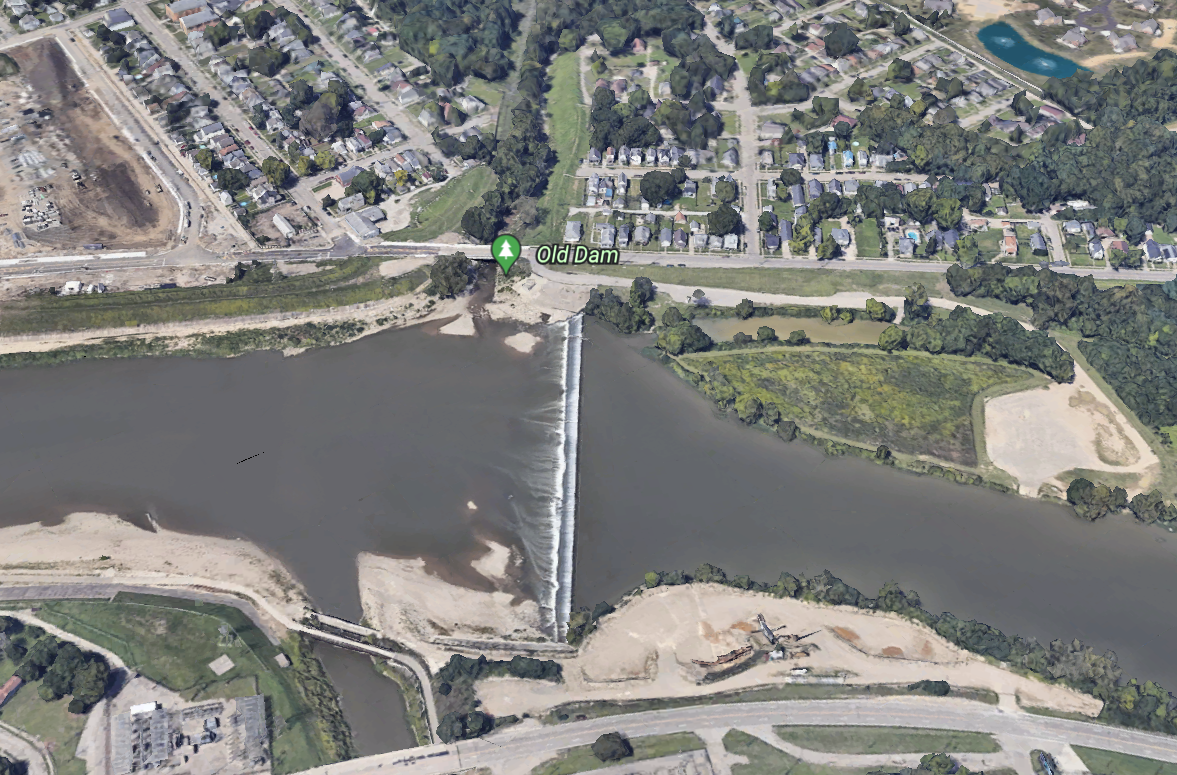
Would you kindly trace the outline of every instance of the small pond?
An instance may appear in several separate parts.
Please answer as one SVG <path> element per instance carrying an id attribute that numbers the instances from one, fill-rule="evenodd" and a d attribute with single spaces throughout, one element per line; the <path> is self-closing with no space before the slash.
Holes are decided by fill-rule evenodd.
<path id="1" fill-rule="evenodd" d="M 803 329 L 812 341 L 832 343 L 859 343 L 876 344 L 881 333 L 889 324 L 863 320 L 857 320 L 848 324 L 827 324 L 819 318 L 805 318 L 782 316 L 766 316 L 742 320 L 735 318 L 696 318 L 694 322 L 713 339 L 719 341 L 731 341 L 734 335 L 741 332 L 755 337 L 760 326 L 767 326 L 774 329 L 782 340 L 795 330 Z"/>
<path id="2" fill-rule="evenodd" d="M 1022 70 L 1044 76 L 1062 78 L 1070 77 L 1079 69 L 1085 69 L 1068 59 L 1042 50 L 1029 43 L 1013 28 L 1005 22 L 996 22 L 981 29 L 977 34 L 978 38 L 989 52 L 1006 63 Z M 1060 36 L 1067 30 L 1060 30 Z"/>

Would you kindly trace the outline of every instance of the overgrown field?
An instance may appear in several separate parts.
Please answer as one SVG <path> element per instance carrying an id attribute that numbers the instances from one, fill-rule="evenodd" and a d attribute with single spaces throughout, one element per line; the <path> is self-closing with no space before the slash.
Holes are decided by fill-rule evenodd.
<path id="1" fill-rule="evenodd" d="M 496 174 L 488 166 L 477 166 L 462 175 L 452 178 L 438 188 L 424 192 L 412 202 L 413 210 L 410 225 L 405 228 L 384 234 L 383 240 L 397 242 L 424 242 L 435 239 L 444 233 L 461 230 L 460 221 L 465 210 L 480 204 L 483 194 L 495 188 Z"/>
<path id="2" fill-rule="evenodd" d="M 13 334 L 129 327 L 215 318 L 236 317 L 341 307 L 389 298 L 412 292 L 414 282 L 424 282 L 425 274 L 419 270 L 397 278 L 381 278 L 379 272 L 380 258 L 355 256 L 311 274 L 288 277 L 272 276 L 266 264 L 262 270 L 251 269 L 242 280 L 224 285 L 71 296 L 37 296 L 6 304 L 0 316 L 0 334 Z"/>
<path id="3" fill-rule="evenodd" d="M 54 601 L 45 603 L 39 615 L 51 623 L 118 654 L 131 669 L 191 699 L 228 698 L 258 693 L 265 694 L 273 744 L 274 772 L 278 775 L 328 764 L 354 755 L 350 733 L 329 682 L 310 649 L 294 639 L 275 647 L 242 611 L 232 607 L 166 597 L 120 593 L 113 602 L 79 601 Z M 216 676 L 206 665 L 226 653 L 236 666 L 222 676 Z M 279 652 L 288 654 L 293 665 L 282 670 L 274 659 Z"/>
<path id="4" fill-rule="evenodd" d="M 775 404 L 784 419 L 793 421 L 804 427 L 862 444 L 886 445 L 894 452 L 929 455 L 957 464 L 972 466 L 978 463 L 971 410 L 977 394 L 995 387 L 1026 381 L 1033 376 L 1029 371 L 1012 366 L 950 356 L 909 352 L 889 354 L 880 351 L 801 348 L 781 348 L 757 352 L 703 353 L 680 357 L 680 364 L 706 377 L 699 386 L 709 397 L 731 403 L 751 395 L 764 405 Z"/>

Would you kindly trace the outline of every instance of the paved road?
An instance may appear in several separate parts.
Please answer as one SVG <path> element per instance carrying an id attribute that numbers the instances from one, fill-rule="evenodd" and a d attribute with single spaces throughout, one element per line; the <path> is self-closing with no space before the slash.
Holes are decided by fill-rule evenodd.
<path id="1" fill-rule="evenodd" d="M 482 740 L 467 741 L 456 745 L 438 745 L 362 758 L 307 771 L 316 775 L 356 775 L 376 772 L 389 765 L 397 765 L 394 772 L 434 775 L 483 766 L 501 767 L 519 759 L 548 755 L 563 748 L 592 743 L 601 733 L 619 731 L 631 738 L 677 732 L 752 727 L 783 724 L 802 725 L 908 726 L 990 733 L 1002 736 L 1031 738 L 1048 746 L 1078 745 L 1147 757 L 1168 762 L 1177 762 L 1177 737 L 1169 737 L 1091 723 L 1013 712 L 985 704 L 952 699 L 905 697 L 863 700 L 792 701 L 701 706 L 607 717 L 553 726 L 530 725 L 507 728 Z"/>

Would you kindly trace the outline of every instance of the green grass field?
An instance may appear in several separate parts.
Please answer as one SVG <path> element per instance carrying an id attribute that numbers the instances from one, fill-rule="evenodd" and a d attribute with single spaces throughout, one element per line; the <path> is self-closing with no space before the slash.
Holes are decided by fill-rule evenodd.
<path id="1" fill-rule="evenodd" d="M 381 278 L 378 269 L 381 259 L 377 257 L 354 257 L 314 273 L 279 279 L 272 282 L 238 282 L 233 284 L 72 296 L 37 296 L 10 303 L 0 317 L 0 333 L 11 334 L 127 327 L 225 317 L 233 317 L 339 307 L 383 299 L 408 292 L 404 283 L 395 278 Z"/>
<path id="2" fill-rule="evenodd" d="M 680 365 L 708 377 L 699 388 L 713 399 L 755 396 L 762 404 L 775 403 L 784 419 L 795 421 L 804 428 L 867 446 L 886 444 L 893 452 L 931 456 L 957 465 L 975 466 L 978 461 L 972 415 L 974 399 L 983 391 L 1029 381 L 1033 373 L 1017 367 L 975 359 L 913 352 L 887 354 L 882 351 L 779 347 L 757 352 L 712 352 L 680 356 Z"/>
<path id="3" fill-rule="evenodd" d="M 725 288 L 755 292 L 811 296 L 827 296 L 844 291 L 864 291 L 880 296 L 902 296 L 906 288 L 916 282 L 923 283 L 929 295 L 947 298 L 953 298 L 942 273 L 871 270 L 796 269 L 667 267 L 628 265 L 605 266 L 569 265 L 568 270 L 623 278 L 648 277 L 656 283 L 667 283 L 709 288 Z"/>
<path id="4" fill-rule="evenodd" d="M 993 753 L 1002 749 L 989 734 L 937 730 L 915 729 L 899 727 L 864 727 L 778 726 L 773 729 L 782 740 L 810 750 L 832 753 L 851 754 L 912 753 L 946 752 L 951 753 Z"/>
<path id="5" fill-rule="evenodd" d="M 450 231 L 461 232 L 461 218 L 467 209 L 481 204 L 483 195 L 495 187 L 497 180 L 495 173 L 488 166 L 480 165 L 452 179 L 437 188 L 423 193 L 413 201 L 412 224 L 407 228 L 384 234 L 383 240 L 400 242 L 422 242 L 435 239 L 442 234 Z"/>
<path id="6" fill-rule="evenodd" d="M 881 241 L 876 219 L 871 218 L 854 227 L 854 235 L 857 245 L 857 256 L 862 257 L 886 257 L 884 248 Z"/>
<path id="7" fill-rule="evenodd" d="M 588 120 L 587 108 L 581 103 L 581 94 L 578 82 L 579 72 L 579 61 L 576 53 L 566 53 L 557 57 L 549 69 L 550 89 L 547 95 L 549 119 L 547 123 L 550 144 L 558 158 L 545 191 L 538 204 L 539 209 L 546 214 L 539 226 L 520 237 L 524 244 L 560 243 L 572 198 L 572 192 L 575 182 L 575 172 L 588 150 L 588 137 L 585 130 Z"/>
<path id="8" fill-rule="evenodd" d="M 1168 763 L 1151 759 L 1078 746 L 1071 746 L 1092 775 L 1177 775 L 1177 764 Z"/>
<path id="9" fill-rule="evenodd" d="M 690 732 L 680 732 L 671 734 L 630 739 L 634 754 L 619 762 L 603 762 L 594 756 L 590 746 L 578 746 L 561 752 L 556 758 L 536 767 L 532 771 L 532 775 L 571 775 L 603 768 L 620 763 L 624 764 L 702 749 L 706 747 L 704 742 L 696 735 Z"/>
<path id="10" fill-rule="evenodd" d="M 879 771 L 879 767 L 855 768 L 841 768 L 808 763 L 800 760 L 743 731 L 732 729 L 724 735 L 723 744 L 728 753 L 747 757 L 747 764 L 736 764 L 731 767 L 732 775 L 867 775 L 872 772 Z"/>
<path id="11" fill-rule="evenodd" d="M 322 705 L 322 692 L 314 692 L 317 661 L 292 640 L 275 647 L 240 610 L 232 607 L 165 597 L 120 593 L 113 602 L 79 601 L 52 601 L 44 604 L 40 615 L 47 621 L 118 654 L 132 669 L 191 700 L 233 697 L 256 693 L 265 694 L 273 726 L 279 733 L 273 739 L 274 771 L 279 775 L 332 763 L 350 751 L 351 741 L 345 726 L 330 728 L 331 718 L 341 719 L 338 709 Z M 219 678 L 206 665 L 224 653 L 236 666 Z M 274 659 L 279 652 L 287 654 L 295 664 L 291 668 L 279 669 Z M 225 625 L 228 635 L 219 631 Z"/>
<path id="12" fill-rule="evenodd" d="M 46 702 L 40 698 L 37 692 L 39 682 L 22 686 L 0 711 L 0 720 L 39 738 L 50 748 L 57 775 L 85 775 L 85 761 L 74 756 L 87 716 L 70 714 L 67 709 L 71 698 L 65 697 L 53 702 Z M 5 671 L 10 674 L 16 668 L 10 661 L 0 660 Z"/>

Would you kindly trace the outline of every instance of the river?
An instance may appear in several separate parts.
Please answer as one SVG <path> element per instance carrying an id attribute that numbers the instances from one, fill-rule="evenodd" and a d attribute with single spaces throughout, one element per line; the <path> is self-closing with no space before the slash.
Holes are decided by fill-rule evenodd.
<path id="1" fill-rule="evenodd" d="M 1043 76 L 1059 78 L 1067 78 L 1082 68 L 1073 61 L 1038 48 L 1027 42 L 1015 29 L 1005 22 L 998 22 L 987 25 L 977 32 L 977 36 L 987 51 L 1013 67 Z M 1065 26 L 1057 27 L 1059 37 L 1072 28 Z"/>
<path id="2" fill-rule="evenodd" d="M 535 541 L 536 526 L 521 524 L 528 514 L 547 515 L 541 483 L 551 479 L 551 429 L 559 391 L 555 341 L 524 357 L 501 343 L 512 328 L 495 325 L 478 338 L 436 336 L 427 327 L 382 333 L 351 344 L 288 358 L 261 353 L 230 360 L 106 361 L 0 372 L 0 390 L 7 410 L 0 442 L 0 470 L 5 472 L 0 524 L 17 524 L 85 509 L 137 515 L 150 510 L 166 528 L 250 538 L 285 561 L 323 609 L 351 618 L 359 614 L 354 556 L 364 550 L 402 556 L 422 554 L 453 577 L 477 582 L 465 568 L 484 535 L 517 545 Z M 591 605 L 638 585 L 647 570 L 692 569 L 703 562 L 772 582 L 784 570 L 814 574 L 826 568 L 870 595 L 889 579 L 919 592 L 927 606 L 1042 640 L 1080 638 L 1099 649 L 1116 649 L 1127 672 L 1177 689 L 1170 644 L 1177 639 L 1177 605 L 1172 596 L 1177 543 L 1164 533 L 1119 519 L 1085 524 L 1063 508 L 899 472 L 859 460 L 829 459 L 802 443 L 788 444 L 717 415 L 711 404 L 666 369 L 639 356 L 649 337 L 620 337 L 591 322 L 585 330 L 574 604 Z M 364 703 L 344 695 L 345 708 Z"/>

